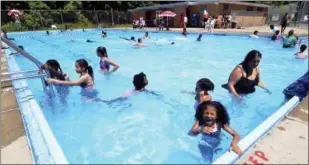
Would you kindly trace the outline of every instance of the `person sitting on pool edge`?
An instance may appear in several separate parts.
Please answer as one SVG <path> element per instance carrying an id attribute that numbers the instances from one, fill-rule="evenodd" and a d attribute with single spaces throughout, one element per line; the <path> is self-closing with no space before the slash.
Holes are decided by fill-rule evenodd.
<path id="1" fill-rule="evenodd" d="M 300 46 L 300 52 L 294 54 L 297 56 L 294 58 L 301 59 L 306 59 L 308 56 L 308 52 L 306 51 L 307 47 L 308 46 L 304 44 Z"/>
<path id="2" fill-rule="evenodd" d="M 138 38 L 138 41 L 134 46 L 141 48 L 142 47 L 147 47 L 147 45 L 145 45 L 142 43 L 142 39 L 140 38 Z"/>
<path id="3" fill-rule="evenodd" d="M 145 34 L 143 38 L 144 39 L 148 38 L 149 40 L 150 38 L 150 37 L 148 33 L 149 32 L 145 32 Z"/>
<path id="4" fill-rule="evenodd" d="M 119 68 L 119 65 L 112 61 L 108 58 L 107 51 L 105 47 L 101 47 L 101 46 L 97 48 L 96 53 L 97 51 L 97 56 L 100 57 L 100 69 L 105 72 L 114 72 Z M 110 71 L 109 71 L 110 67 L 111 64 L 113 67 L 114 68 Z"/>
<path id="5" fill-rule="evenodd" d="M 196 41 L 201 41 L 202 35 L 201 33 L 200 33 Z"/>
<path id="6" fill-rule="evenodd" d="M 136 42 L 136 41 L 134 36 L 133 35 L 130 39 L 123 37 L 118 37 L 120 38 L 128 41 L 135 42 Z"/>
<path id="7" fill-rule="evenodd" d="M 72 81 L 67 81 L 59 80 L 52 78 L 47 79 L 47 82 L 51 84 L 58 84 L 75 86 L 79 85 L 81 88 L 88 89 L 93 87 L 94 85 L 94 79 L 93 70 L 92 68 L 85 59 L 80 59 L 75 62 L 75 68 L 76 72 L 80 74 L 80 78 L 76 80 Z"/>
<path id="8" fill-rule="evenodd" d="M 208 164 L 212 162 L 214 151 L 219 145 L 222 138 L 221 139 L 222 134 L 221 130 L 224 130 L 233 137 L 232 142 L 230 146 L 230 150 L 233 150 L 238 156 L 242 155 L 242 151 L 239 147 L 238 144 L 240 137 L 238 133 L 230 127 L 230 119 L 228 113 L 226 109 L 220 102 L 214 101 L 206 101 L 199 105 L 195 114 L 195 118 L 197 122 L 194 124 L 188 134 L 192 136 L 195 136 L 202 132 L 202 135 L 198 147 L 206 164 Z"/>
<path id="9" fill-rule="evenodd" d="M 283 48 L 288 48 L 295 47 L 295 46 L 297 43 L 297 39 L 295 35 L 294 34 L 294 30 L 290 30 L 288 33 L 288 37 L 287 35 L 284 39 L 283 37 Z"/>
<path id="10" fill-rule="evenodd" d="M 240 99 L 243 97 L 239 94 L 246 94 L 255 92 L 255 86 L 258 86 L 263 89 L 270 94 L 272 93 L 264 86 L 264 85 L 260 79 L 260 71 L 258 67 L 260 61 L 262 57 L 262 55 L 259 51 L 255 50 L 251 50 L 246 56 L 243 62 L 236 66 L 231 73 L 227 84 L 222 85 L 223 88 L 227 89 L 235 96 Z"/>
<path id="11" fill-rule="evenodd" d="M 50 77 L 54 79 L 65 81 L 69 81 L 69 78 L 66 73 L 63 72 L 60 65 L 58 61 L 53 59 L 50 59 L 46 61 L 46 63 L 41 66 L 41 69 L 45 69 L 49 71 L 50 73 Z"/>
<path id="12" fill-rule="evenodd" d="M 254 38 L 258 39 L 259 38 L 258 35 L 258 31 L 256 29 L 253 34 L 250 35 L 251 38 Z"/>
<path id="13" fill-rule="evenodd" d="M 106 38 L 107 37 L 107 33 L 103 31 L 102 32 L 101 34 L 102 38 Z"/>

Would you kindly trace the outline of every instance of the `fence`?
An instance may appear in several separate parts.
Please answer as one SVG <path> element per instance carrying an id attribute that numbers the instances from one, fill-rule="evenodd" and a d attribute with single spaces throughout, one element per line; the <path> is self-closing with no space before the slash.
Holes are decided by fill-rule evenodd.
<path id="1" fill-rule="evenodd" d="M 26 25 L 30 30 L 34 30 L 40 28 L 50 28 L 54 24 L 58 25 L 80 23 L 81 25 L 86 24 L 94 26 L 103 25 L 107 25 L 111 26 L 119 24 L 126 24 L 131 23 L 131 15 L 128 11 L 108 10 L 110 11 L 104 10 L 77 10 L 73 11 L 55 10 L 23 10 L 23 14 L 20 17 L 20 21 L 22 25 Z M 9 16 L 8 15 L 9 10 L 1 10 L 1 23 L 2 25 L 6 24 L 10 22 L 15 22 L 14 18 Z"/>
<path id="2" fill-rule="evenodd" d="M 280 8 L 281 7 L 270 7 L 268 10 L 267 24 L 280 24 L 281 19 L 284 17 L 285 13 L 288 13 L 290 22 L 289 25 L 289 26 L 296 27 L 305 26 L 303 27 L 308 27 L 308 20 L 307 22 L 304 18 L 307 14 L 308 16 L 308 2 L 302 1 L 299 2 L 294 4 L 292 4 L 288 5 Z"/>

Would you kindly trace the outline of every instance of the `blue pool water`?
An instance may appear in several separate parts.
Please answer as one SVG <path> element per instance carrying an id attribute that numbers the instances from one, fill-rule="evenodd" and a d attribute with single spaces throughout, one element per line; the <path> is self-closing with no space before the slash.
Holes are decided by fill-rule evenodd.
<path id="1" fill-rule="evenodd" d="M 119 36 L 130 37 L 135 35 L 135 38 L 143 36 L 143 32 L 131 31 L 108 31 L 108 38 L 102 39 L 98 29 L 85 32 L 77 31 L 61 33 L 51 32 L 58 35 L 44 36 L 45 32 L 10 33 L 8 37 L 14 37 L 16 45 L 23 45 L 26 51 L 43 62 L 52 58 L 59 61 L 63 70 L 68 73 L 72 81 L 80 76 L 76 74 L 74 64 L 77 59 L 84 58 L 94 67 L 95 85 L 99 98 L 108 100 L 120 96 L 123 92 L 133 89 L 132 79 L 134 74 L 143 72 L 147 75 L 149 84 L 146 88 L 162 95 L 162 97 L 158 97 L 141 93 L 122 102 L 115 103 L 109 106 L 101 102 L 94 102 L 81 95 L 81 87 L 70 87 L 68 93 L 52 98 L 44 93 L 40 80 L 28 80 L 29 86 L 33 92 L 56 138 L 70 163 L 151 163 L 155 164 L 182 163 L 196 164 L 210 162 L 203 159 L 199 146 L 203 135 L 194 137 L 186 135 L 194 121 L 194 96 L 180 93 L 181 90 L 193 91 L 197 80 L 203 77 L 211 79 L 215 85 L 215 90 L 211 94 L 214 100 L 220 101 L 227 107 L 231 120 L 231 125 L 243 138 L 275 111 L 285 102 L 282 90 L 308 70 L 308 60 L 296 60 L 293 55 L 299 48 L 283 49 L 279 42 L 271 42 L 266 39 L 253 40 L 245 36 L 226 36 L 204 35 L 201 42 L 196 42 L 197 34 L 190 34 L 186 39 L 177 33 L 150 33 L 151 39 L 144 42 L 150 47 L 139 49 L 133 48 L 131 43 L 120 39 Z M 258 49 L 263 55 L 260 65 L 261 79 L 272 92 L 271 96 L 258 87 L 254 94 L 247 95 L 242 102 L 235 101 L 231 96 L 221 85 L 226 83 L 231 70 L 244 59 L 245 55 L 252 49 Z M 118 71 L 110 75 L 104 75 L 99 69 L 99 60 L 95 53 L 98 46 L 106 46 L 110 59 L 121 65 Z M 232 138 L 224 132 L 221 141 L 214 151 L 213 160 L 217 159 L 221 155 L 228 150 Z M 16 56 L 16 60 L 22 69 L 33 69 L 36 67 L 21 56 Z M 95 43 L 85 43 L 87 39 L 95 40 Z M 174 45 L 168 45 L 173 41 L 177 43 Z M 72 39 L 76 41 L 72 43 L 67 41 Z M 204 157 L 209 159 L 209 153 Z M 155 39 L 159 44 L 155 45 Z"/>

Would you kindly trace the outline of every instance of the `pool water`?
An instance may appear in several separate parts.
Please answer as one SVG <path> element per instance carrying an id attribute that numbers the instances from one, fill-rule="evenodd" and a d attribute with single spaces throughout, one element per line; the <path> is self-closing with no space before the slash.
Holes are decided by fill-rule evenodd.
<path id="1" fill-rule="evenodd" d="M 223 131 L 220 142 L 216 148 L 206 155 L 198 149 L 203 135 L 191 136 L 187 134 L 194 121 L 194 96 L 181 93 L 182 90 L 194 91 L 196 80 L 205 77 L 211 79 L 215 85 L 215 90 L 210 93 L 215 101 L 219 101 L 225 105 L 231 118 L 231 127 L 239 133 L 242 139 L 268 117 L 276 111 L 285 101 L 282 90 L 305 73 L 308 69 L 308 60 L 296 60 L 293 55 L 299 48 L 283 49 L 280 42 L 271 42 L 267 39 L 251 39 L 247 36 L 232 36 L 204 35 L 201 42 L 196 42 L 197 34 L 189 34 L 186 38 L 177 33 L 158 33 L 150 32 L 151 39 L 146 39 L 145 42 L 149 47 L 139 49 L 133 47 L 130 42 L 118 38 L 121 36 L 129 38 L 134 35 L 136 39 L 143 36 L 143 32 L 133 31 L 117 31 L 107 30 L 108 37 L 103 39 L 100 35 L 101 30 L 89 30 L 85 32 L 77 31 L 61 33 L 53 30 L 51 36 L 45 36 L 45 32 L 10 33 L 8 37 L 14 37 L 16 45 L 23 45 L 26 51 L 44 63 L 47 59 L 55 59 L 59 61 L 63 71 L 67 73 L 72 81 L 80 76 L 75 72 L 75 60 L 82 58 L 87 60 L 94 70 L 95 88 L 98 92 L 97 98 L 108 100 L 119 97 L 123 92 L 133 89 L 133 75 L 143 71 L 147 76 L 149 83 L 146 88 L 161 95 L 160 97 L 141 93 L 126 100 L 108 105 L 101 102 L 95 102 L 82 95 L 81 87 L 70 87 L 67 92 L 57 93 L 57 97 L 51 97 L 45 94 L 40 79 L 28 80 L 29 86 L 33 92 L 56 138 L 70 163 L 128 163 L 157 164 L 186 163 L 191 164 L 208 163 L 215 160 L 228 150 L 232 137 Z M 272 91 L 271 96 L 257 86 L 255 93 L 245 96 L 242 102 L 235 100 L 221 85 L 227 82 L 230 73 L 234 67 L 242 61 L 248 52 L 253 49 L 259 50 L 263 56 L 259 66 L 262 80 L 267 88 Z M 99 69 L 99 59 L 96 55 L 96 49 L 99 45 L 106 47 L 109 58 L 119 64 L 120 68 L 115 72 L 109 75 L 103 74 Z M 34 69 L 35 65 L 17 54 L 16 59 L 22 69 Z M 93 43 L 85 43 L 87 39 L 98 41 Z M 173 41 L 176 45 L 168 45 Z M 68 40 L 75 40 L 75 42 L 68 42 Z"/>

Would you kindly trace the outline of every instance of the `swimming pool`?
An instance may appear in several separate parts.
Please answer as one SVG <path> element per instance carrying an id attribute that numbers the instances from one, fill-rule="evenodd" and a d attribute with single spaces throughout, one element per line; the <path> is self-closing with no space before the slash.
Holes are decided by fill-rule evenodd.
<path id="1" fill-rule="evenodd" d="M 201 154 L 197 146 L 201 136 L 193 137 L 186 135 L 194 121 L 194 112 L 193 108 L 194 96 L 182 94 L 181 90 L 194 90 L 196 81 L 200 78 L 207 77 L 215 83 L 215 90 L 211 94 L 214 100 L 220 101 L 227 107 L 231 120 L 231 125 L 243 138 L 279 108 L 284 102 L 283 89 L 307 71 L 308 67 L 308 61 L 296 60 L 293 55 L 298 49 L 282 49 L 280 43 L 270 42 L 265 39 L 254 40 L 244 36 L 230 36 L 204 35 L 201 42 L 196 42 L 197 34 L 192 34 L 185 38 L 177 33 L 149 33 L 153 40 L 157 40 L 157 46 L 150 40 L 144 42 L 150 46 L 142 49 L 133 48 L 131 43 L 119 39 L 119 36 L 129 37 L 133 36 L 137 37 L 143 36 L 143 32 L 125 31 L 108 31 L 108 38 L 101 39 L 99 30 L 85 32 L 77 31 L 63 33 L 51 32 L 58 35 L 42 36 L 45 32 L 12 33 L 9 37 L 14 37 L 16 45 L 23 45 L 26 51 L 44 63 L 47 59 L 53 58 L 59 61 L 63 70 L 68 73 L 71 79 L 75 79 L 79 76 L 75 73 L 74 62 L 80 58 L 84 58 L 94 67 L 95 85 L 101 99 L 112 99 L 118 97 L 125 91 L 132 89 L 132 81 L 133 75 L 142 71 L 147 75 L 149 84 L 146 88 L 159 93 L 164 97 L 156 97 L 141 93 L 123 102 L 116 103 L 109 106 L 100 102 L 93 102 L 82 96 L 80 87 L 72 87 L 67 94 L 52 98 L 43 92 L 40 80 L 29 80 L 28 84 L 40 106 L 49 125 L 65 155 L 70 163 L 154 163 L 188 163 L 192 164 L 203 163 Z M 247 95 L 244 101 L 240 103 L 233 99 L 225 89 L 221 88 L 221 84 L 226 83 L 231 70 L 244 59 L 245 55 L 252 49 L 257 49 L 262 53 L 263 57 L 260 64 L 261 78 L 264 83 L 273 93 L 269 95 L 258 87 L 254 94 Z M 105 46 L 111 59 L 121 65 L 118 71 L 108 76 L 101 73 L 95 51 L 98 46 Z M 213 161 L 227 151 L 232 138 L 224 133 L 222 140 L 214 155 Z M 34 65 L 22 57 L 16 55 L 16 59 L 21 69 L 33 69 Z M 93 43 L 85 43 L 87 39 L 98 41 Z M 176 45 L 169 45 L 173 40 Z M 72 39 L 77 42 L 66 42 Z"/>

